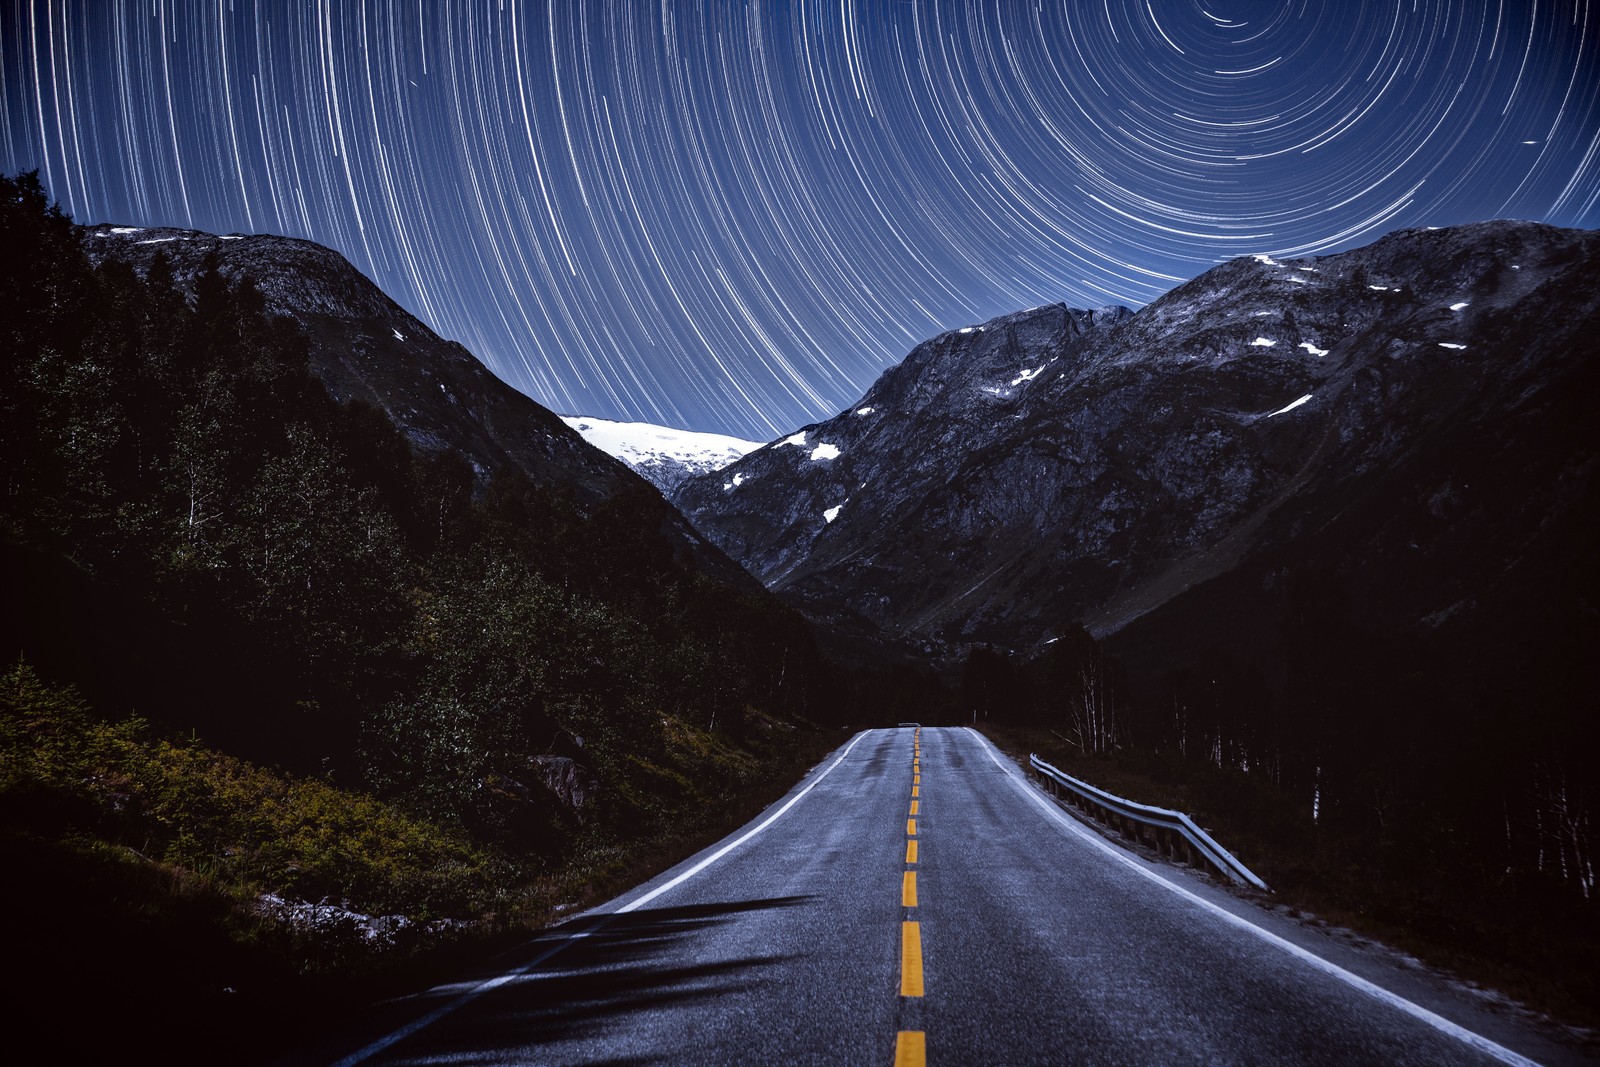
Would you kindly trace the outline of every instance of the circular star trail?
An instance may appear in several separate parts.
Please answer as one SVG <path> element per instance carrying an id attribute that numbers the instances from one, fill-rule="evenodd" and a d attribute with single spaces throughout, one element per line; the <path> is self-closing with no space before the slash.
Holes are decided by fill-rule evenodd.
<path id="1" fill-rule="evenodd" d="M 1585 227 L 1600 226 L 1600 5 L 1587 0 L 1289 0 L 1071 0 L 1051 2 L 577 3 L 327 0 L 299 3 L 5 0 L 0 25 L 0 169 L 35 169 L 78 220 L 284 233 L 332 245 L 442 334 L 461 340 L 506 379 L 555 410 L 768 438 L 843 408 L 917 341 L 941 330 L 1044 302 L 1141 304 L 1219 261 L 1245 253 L 1313 254 L 1357 245 L 1393 228 L 1517 217 Z"/>

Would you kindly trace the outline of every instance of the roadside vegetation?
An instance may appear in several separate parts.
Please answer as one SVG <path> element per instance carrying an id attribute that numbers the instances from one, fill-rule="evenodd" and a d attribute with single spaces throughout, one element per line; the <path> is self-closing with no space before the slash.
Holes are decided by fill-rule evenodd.
<path id="1" fill-rule="evenodd" d="M 1487 805 L 1457 800 L 1472 788 L 1498 799 L 1518 787 L 1515 778 L 1476 773 L 1451 745 L 1427 745 L 1421 737 L 1414 760 L 1401 761 L 1374 738 L 1406 744 L 1399 727 L 1340 735 L 1336 721 L 1321 720 L 1302 728 L 1321 743 L 1327 765 L 1320 776 L 1296 774 L 1303 736 L 1260 681 L 1248 687 L 1223 664 L 1209 678 L 1202 670 L 1171 675 L 1147 691 L 1085 633 L 1074 628 L 1030 661 L 983 648 L 973 650 L 953 694 L 958 711 L 944 720 L 974 723 L 1025 765 L 1030 752 L 1084 781 L 1128 799 L 1187 812 L 1269 884 L 1275 903 L 1310 921 L 1348 927 L 1577 1026 L 1600 1028 L 1600 908 L 1552 843 L 1543 854 L 1521 850 L 1537 829 L 1536 813 L 1517 814 L 1509 802 L 1488 829 L 1472 821 Z M 1525 818 L 1528 824 L 1507 828 L 1506 820 Z"/>
<path id="2" fill-rule="evenodd" d="M 181 285 L 160 256 L 145 276 L 112 262 L 96 268 L 33 174 L 0 179 L 0 543 L 0 653 L 4 653 L 0 864 L 31 875 L 6 887 L 33 951 L 12 961 L 24 1016 L 70 1004 L 73 973 L 98 973 L 94 1001 L 128 1004 L 128 1026 L 211 1026 L 287 998 L 286 1019 L 299 1020 L 441 959 L 532 928 L 669 865 L 781 794 L 821 751 L 829 672 L 805 622 L 756 587 L 731 588 L 694 569 L 659 528 L 659 502 L 645 483 L 598 502 L 506 469 L 480 477 L 454 452 L 416 449 L 379 409 L 335 402 L 308 369 L 308 341 L 295 322 L 270 316 L 249 279 L 227 280 L 213 262 Z"/>

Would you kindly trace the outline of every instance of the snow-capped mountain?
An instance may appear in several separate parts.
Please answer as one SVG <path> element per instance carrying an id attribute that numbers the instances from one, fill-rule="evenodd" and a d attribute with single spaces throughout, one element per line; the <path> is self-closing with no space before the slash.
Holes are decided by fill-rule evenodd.
<path id="1" fill-rule="evenodd" d="M 1353 604 L 1410 632 L 1469 616 L 1546 560 L 1570 557 L 1540 547 L 1574 535 L 1592 502 L 1597 453 L 1593 419 L 1574 398 L 1592 396 L 1600 328 L 1600 233 L 1499 221 L 1439 230 L 1403 230 L 1360 250 L 1316 259 L 1241 258 L 1216 267 L 1137 312 L 1044 307 L 945 333 L 918 346 L 845 412 L 754 452 L 721 472 L 684 481 L 672 495 L 693 524 L 773 588 L 819 616 L 866 618 L 889 633 L 1030 647 L 1077 620 L 1107 635 L 1208 583 L 1239 581 L 1229 613 L 1273 619 L 1261 597 L 1282 594 L 1284 574 L 1311 568 L 1339 573 Z M 1223 633 L 1232 622 L 1210 611 L 1191 610 L 1189 635 Z M 1552 597 L 1574 595 L 1549 574 Z"/>
<path id="2" fill-rule="evenodd" d="M 641 422 L 621 422 L 581 416 L 561 416 L 562 420 L 592 445 L 620 460 L 666 493 L 688 477 L 722 469 L 763 444 L 724 435 L 679 429 Z"/>

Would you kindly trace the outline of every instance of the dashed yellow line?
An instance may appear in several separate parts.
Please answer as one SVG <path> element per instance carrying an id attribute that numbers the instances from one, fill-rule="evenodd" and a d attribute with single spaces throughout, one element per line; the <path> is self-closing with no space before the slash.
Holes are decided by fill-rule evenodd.
<path id="1" fill-rule="evenodd" d="M 914 785 L 912 788 L 912 797 L 915 798 L 919 796 L 920 786 Z"/>
<path id="2" fill-rule="evenodd" d="M 909 815 L 915 815 L 919 814 L 919 808 L 920 800 L 912 800 L 910 803 Z"/>
<path id="3" fill-rule="evenodd" d="M 909 818 L 907 821 L 907 835 L 911 837 L 915 837 L 917 833 L 917 822 L 915 818 Z"/>
<path id="4" fill-rule="evenodd" d="M 920 774 L 914 773 L 913 781 L 913 785 L 920 785 Z"/>
<path id="5" fill-rule="evenodd" d="M 919 846 L 917 840 L 908 840 L 907 843 L 905 863 L 910 864 L 914 864 L 918 862 L 918 858 Z"/>
<path id="6" fill-rule="evenodd" d="M 902 906 L 909 908 L 918 906 L 917 895 L 917 874 L 913 871 L 906 871 L 903 876 L 902 899 Z"/>
<path id="7" fill-rule="evenodd" d="M 922 952 L 919 922 L 907 921 L 902 925 L 902 956 L 901 995 L 921 997 L 924 993 Z"/>
<path id="8" fill-rule="evenodd" d="M 897 1037 L 894 1063 L 895 1067 L 926 1067 L 925 1033 L 915 1031 L 900 1031 Z"/>

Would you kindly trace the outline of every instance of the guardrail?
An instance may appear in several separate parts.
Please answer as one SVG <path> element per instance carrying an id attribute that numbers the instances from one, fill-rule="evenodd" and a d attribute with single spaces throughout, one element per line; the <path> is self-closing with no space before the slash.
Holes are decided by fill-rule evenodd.
<path id="1" fill-rule="evenodd" d="M 1159 854 L 1171 858 L 1184 858 L 1191 864 L 1203 862 L 1234 882 L 1267 890 L 1265 883 L 1182 812 L 1140 804 L 1116 796 L 1071 776 L 1031 754 L 1028 762 L 1044 788 L 1053 796 L 1093 816 L 1099 821 L 1120 831 L 1124 836 L 1153 846 Z"/>

